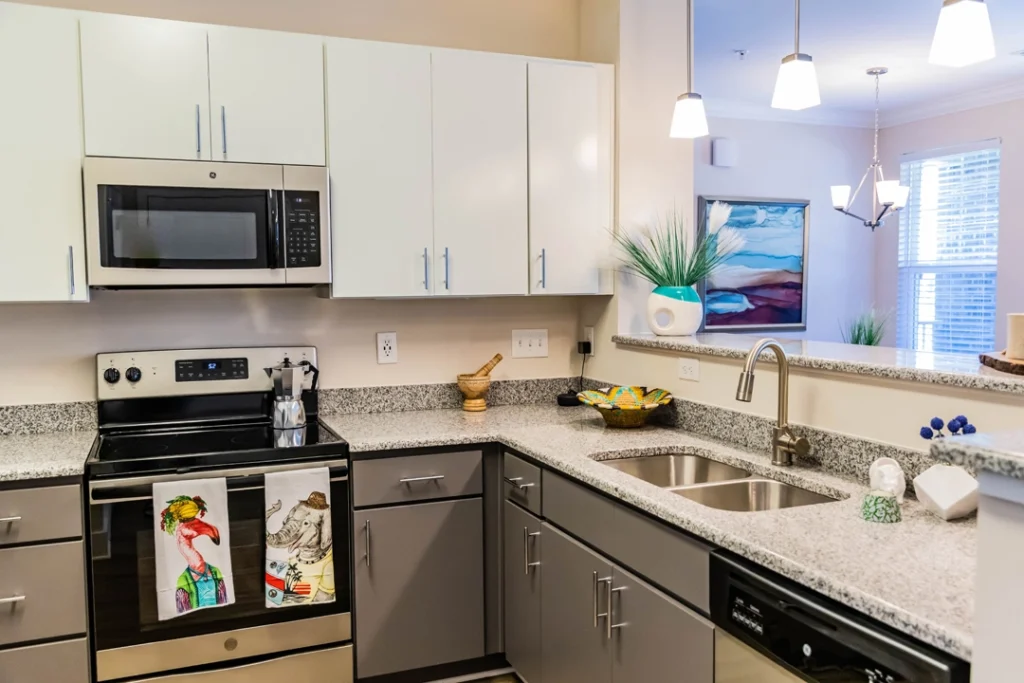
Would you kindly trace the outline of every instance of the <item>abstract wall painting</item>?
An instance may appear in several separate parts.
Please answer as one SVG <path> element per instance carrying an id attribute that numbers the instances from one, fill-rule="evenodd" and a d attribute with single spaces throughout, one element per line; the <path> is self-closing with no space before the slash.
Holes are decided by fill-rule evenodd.
<path id="1" fill-rule="evenodd" d="M 722 267 L 704 283 L 700 291 L 705 304 L 704 332 L 729 332 L 782 330 L 799 331 L 806 329 L 807 292 L 807 263 L 809 228 L 809 202 L 801 200 L 752 199 L 725 197 L 698 197 L 698 227 L 702 234 L 707 230 L 708 207 L 716 201 L 728 204 L 732 210 L 726 226 L 733 228 L 746 240 L 744 248 L 728 257 Z"/>

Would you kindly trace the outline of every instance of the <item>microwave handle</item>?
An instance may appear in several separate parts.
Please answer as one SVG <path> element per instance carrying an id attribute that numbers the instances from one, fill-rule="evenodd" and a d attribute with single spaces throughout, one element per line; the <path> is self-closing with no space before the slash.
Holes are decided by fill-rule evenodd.
<path id="1" fill-rule="evenodd" d="M 269 268 L 274 269 L 284 267 L 285 263 L 283 252 L 283 190 L 268 190 L 268 212 L 269 224 L 267 249 Z"/>

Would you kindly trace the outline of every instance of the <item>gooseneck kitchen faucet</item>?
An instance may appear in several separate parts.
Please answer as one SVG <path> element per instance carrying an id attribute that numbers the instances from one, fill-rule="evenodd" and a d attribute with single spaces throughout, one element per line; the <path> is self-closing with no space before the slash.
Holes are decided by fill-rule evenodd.
<path id="1" fill-rule="evenodd" d="M 779 342 L 769 337 L 758 341 L 750 351 L 746 359 L 744 368 L 740 375 L 736 395 L 737 401 L 750 402 L 752 397 L 755 365 L 763 350 L 770 349 L 774 352 L 778 367 L 778 411 L 777 424 L 773 430 L 772 443 L 772 465 L 789 466 L 793 464 L 793 455 L 806 456 L 810 451 L 811 445 L 805 437 L 796 437 L 788 423 L 789 364 L 787 355 Z"/>

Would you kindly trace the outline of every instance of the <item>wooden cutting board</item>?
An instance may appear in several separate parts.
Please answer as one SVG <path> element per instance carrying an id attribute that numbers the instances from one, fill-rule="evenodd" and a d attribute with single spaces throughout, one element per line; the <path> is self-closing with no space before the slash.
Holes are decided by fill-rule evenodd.
<path id="1" fill-rule="evenodd" d="M 1024 361 L 1009 359 L 1004 351 L 997 353 L 993 352 L 980 354 L 979 359 L 982 364 L 1002 372 L 1024 376 Z"/>

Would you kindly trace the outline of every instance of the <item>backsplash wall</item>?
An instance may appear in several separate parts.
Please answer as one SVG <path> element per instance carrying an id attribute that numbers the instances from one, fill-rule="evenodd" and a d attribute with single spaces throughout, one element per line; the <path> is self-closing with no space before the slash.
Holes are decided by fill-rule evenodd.
<path id="1" fill-rule="evenodd" d="M 456 373 L 475 370 L 499 351 L 506 358 L 493 372 L 494 379 L 562 378 L 579 372 L 575 349 L 579 312 L 578 299 L 563 297 L 401 300 L 321 300 L 310 289 L 240 290 L 115 291 L 94 290 L 88 304 L 0 305 L 0 405 L 95 400 L 95 354 L 110 351 L 302 344 L 318 347 L 322 388 L 454 382 Z M 511 359 L 511 329 L 548 328 L 549 354 L 547 358 Z M 398 332 L 398 364 L 377 365 L 375 333 L 381 331 Z"/>

